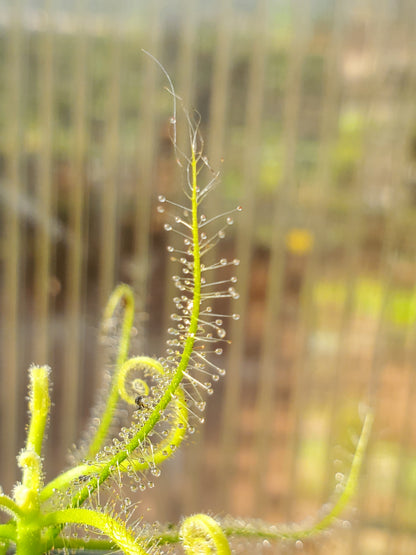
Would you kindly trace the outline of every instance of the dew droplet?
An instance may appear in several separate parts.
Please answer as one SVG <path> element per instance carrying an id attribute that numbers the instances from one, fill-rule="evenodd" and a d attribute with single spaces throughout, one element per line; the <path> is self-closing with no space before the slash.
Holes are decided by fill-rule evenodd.
<path id="1" fill-rule="evenodd" d="M 240 315 L 236 313 L 232 314 L 233 321 L 234 320 L 238 320 L 240 319 Z"/>
<path id="2" fill-rule="evenodd" d="M 170 117 L 170 124 L 175 125 L 176 123 L 176 118 L 174 117 Z"/>
<path id="3" fill-rule="evenodd" d="M 301 540 L 297 540 L 295 543 L 295 546 L 297 550 L 302 550 L 304 546 L 302 541 Z"/>
<path id="4" fill-rule="evenodd" d="M 226 265 L 227 263 L 227 259 L 223 258 L 221 259 L 220 260 L 220 265 Z"/>
<path id="5" fill-rule="evenodd" d="M 165 223 L 164 225 L 164 229 L 167 231 L 171 231 L 172 230 L 172 226 L 169 224 Z"/>
<path id="6" fill-rule="evenodd" d="M 227 217 L 226 221 L 228 225 L 232 225 L 234 223 L 233 218 L 229 217 Z"/>
<path id="7" fill-rule="evenodd" d="M 165 208 L 161 206 L 158 206 L 157 208 L 157 212 L 162 214 L 163 213 L 165 212 Z"/>
<path id="8" fill-rule="evenodd" d="M 237 266 L 240 264 L 240 260 L 238 259 L 234 259 L 233 262 L 234 265 Z"/>
<path id="9" fill-rule="evenodd" d="M 236 207 L 236 210 L 239 212 L 241 212 L 243 209 L 244 208 L 240 205 Z"/>
<path id="10" fill-rule="evenodd" d="M 223 328 L 219 328 L 217 331 L 217 335 L 221 338 L 224 338 L 226 336 L 226 332 Z"/>
<path id="11" fill-rule="evenodd" d="M 220 355 L 223 353 L 223 349 L 222 348 L 218 348 L 216 349 L 215 350 L 215 354 Z"/>
<path id="12" fill-rule="evenodd" d="M 222 239 L 225 237 L 225 231 L 221 229 L 221 230 L 218 231 L 218 236 L 221 240 Z"/>
<path id="13" fill-rule="evenodd" d="M 158 197 L 158 201 L 162 203 L 166 202 L 166 197 L 162 195 L 159 195 Z"/>
<path id="14" fill-rule="evenodd" d="M 174 247 L 172 246 L 168 246 L 166 247 L 168 252 L 172 252 L 174 251 Z"/>

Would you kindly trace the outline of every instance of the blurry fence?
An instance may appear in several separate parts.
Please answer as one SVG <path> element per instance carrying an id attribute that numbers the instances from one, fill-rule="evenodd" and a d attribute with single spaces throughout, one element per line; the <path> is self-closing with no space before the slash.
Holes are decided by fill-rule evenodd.
<path id="1" fill-rule="evenodd" d="M 360 511 L 350 527 L 319 543 L 319 552 L 378 554 L 414 552 L 416 541 L 416 431 L 415 427 L 416 313 L 416 3 L 412 0 L 177 1 L 33 2 L 0 1 L 0 269 L 1 479 L 8 488 L 16 478 L 15 455 L 23 445 L 26 416 L 26 368 L 33 362 L 52 365 L 55 399 L 49 436 L 49 473 L 57 472 L 85 423 L 104 360 L 97 341 L 101 311 L 114 285 L 122 280 L 133 285 L 139 302 L 137 351 L 162 356 L 172 297 L 162 220 L 154 208 L 158 194 L 175 197 L 179 187 L 169 136 L 170 101 L 160 70 L 140 50 L 145 47 L 166 66 L 186 106 L 195 106 L 201 115 L 207 154 L 213 167 L 221 167 L 222 184 L 209 201 L 213 215 L 241 203 L 245 210 L 220 246 L 219 256 L 240 258 L 238 320 L 227 331 L 233 342 L 224 355 L 227 375 L 210 400 L 206 420 L 197 440 L 167 465 L 152 494 L 150 518 L 167 520 L 201 510 L 289 522 L 314 514 L 334 489 L 334 473 L 347 471 L 352 445 L 349 434 L 359 429 L 359 404 L 372 404 L 376 413 L 376 424 L 356 505 Z"/>

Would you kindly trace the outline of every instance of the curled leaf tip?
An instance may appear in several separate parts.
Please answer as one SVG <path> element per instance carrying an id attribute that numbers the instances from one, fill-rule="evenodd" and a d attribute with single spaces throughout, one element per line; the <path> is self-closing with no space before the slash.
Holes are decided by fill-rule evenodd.
<path id="1" fill-rule="evenodd" d="M 207 555 L 211 554 L 224 555 L 231 555 L 230 547 L 226 537 L 220 525 L 211 517 L 205 514 L 197 514 L 185 519 L 180 529 L 180 537 L 182 541 L 185 552 L 189 555 L 196 554 Z"/>

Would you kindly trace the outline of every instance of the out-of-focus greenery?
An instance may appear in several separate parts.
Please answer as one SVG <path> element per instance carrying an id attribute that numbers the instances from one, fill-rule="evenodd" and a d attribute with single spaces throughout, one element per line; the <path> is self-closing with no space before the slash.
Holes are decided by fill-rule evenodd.
<path id="1" fill-rule="evenodd" d="M 396 326 L 405 327 L 412 325 L 416 322 L 416 288 L 401 288 L 397 287 L 388 289 L 388 285 L 380 280 L 362 277 L 353 283 L 353 302 L 357 315 L 370 317 L 377 319 L 381 316 Z M 321 280 L 316 283 L 314 289 L 314 298 L 318 308 L 330 307 L 335 311 L 342 311 L 347 298 L 348 284 L 344 281 Z"/>

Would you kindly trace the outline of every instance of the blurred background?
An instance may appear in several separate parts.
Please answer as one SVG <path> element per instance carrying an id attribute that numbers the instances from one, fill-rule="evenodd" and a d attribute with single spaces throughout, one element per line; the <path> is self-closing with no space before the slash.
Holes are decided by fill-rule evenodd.
<path id="1" fill-rule="evenodd" d="M 304 548 L 311 553 L 410 554 L 416 549 L 416 95 L 416 3 L 412 0 L 152 0 L 44 0 L 0 0 L 0 478 L 6 491 L 18 477 L 14 457 L 23 446 L 27 409 L 27 369 L 32 362 L 53 367 L 53 407 L 46 456 L 48 478 L 65 465 L 66 455 L 86 423 L 104 365 L 98 325 L 109 293 L 120 280 L 133 285 L 137 296 L 137 332 L 134 353 L 163 356 L 173 294 L 164 220 L 156 210 L 158 194 L 180 200 L 180 183 L 169 136 L 171 102 L 162 73 L 140 49 L 148 50 L 165 65 L 186 107 L 195 107 L 202 116 L 201 130 L 212 167 L 221 170 L 221 184 L 208 202 L 211 215 L 242 205 L 244 210 L 217 249 L 217 257 L 239 258 L 239 299 L 231 309 L 242 316 L 227 329 L 234 342 L 223 353 L 227 374 L 209 400 L 205 424 L 163 469 L 154 489 L 145 495 L 143 509 L 150 520 L 172 521 L 196 511 L 292 522 L 316 515 L 336 487 L 335 474 L 347 472 L 361 424 L 360 406 L 372 405 L 376 419 L 358 495 L 340 526 L 330 536 Z"/>

